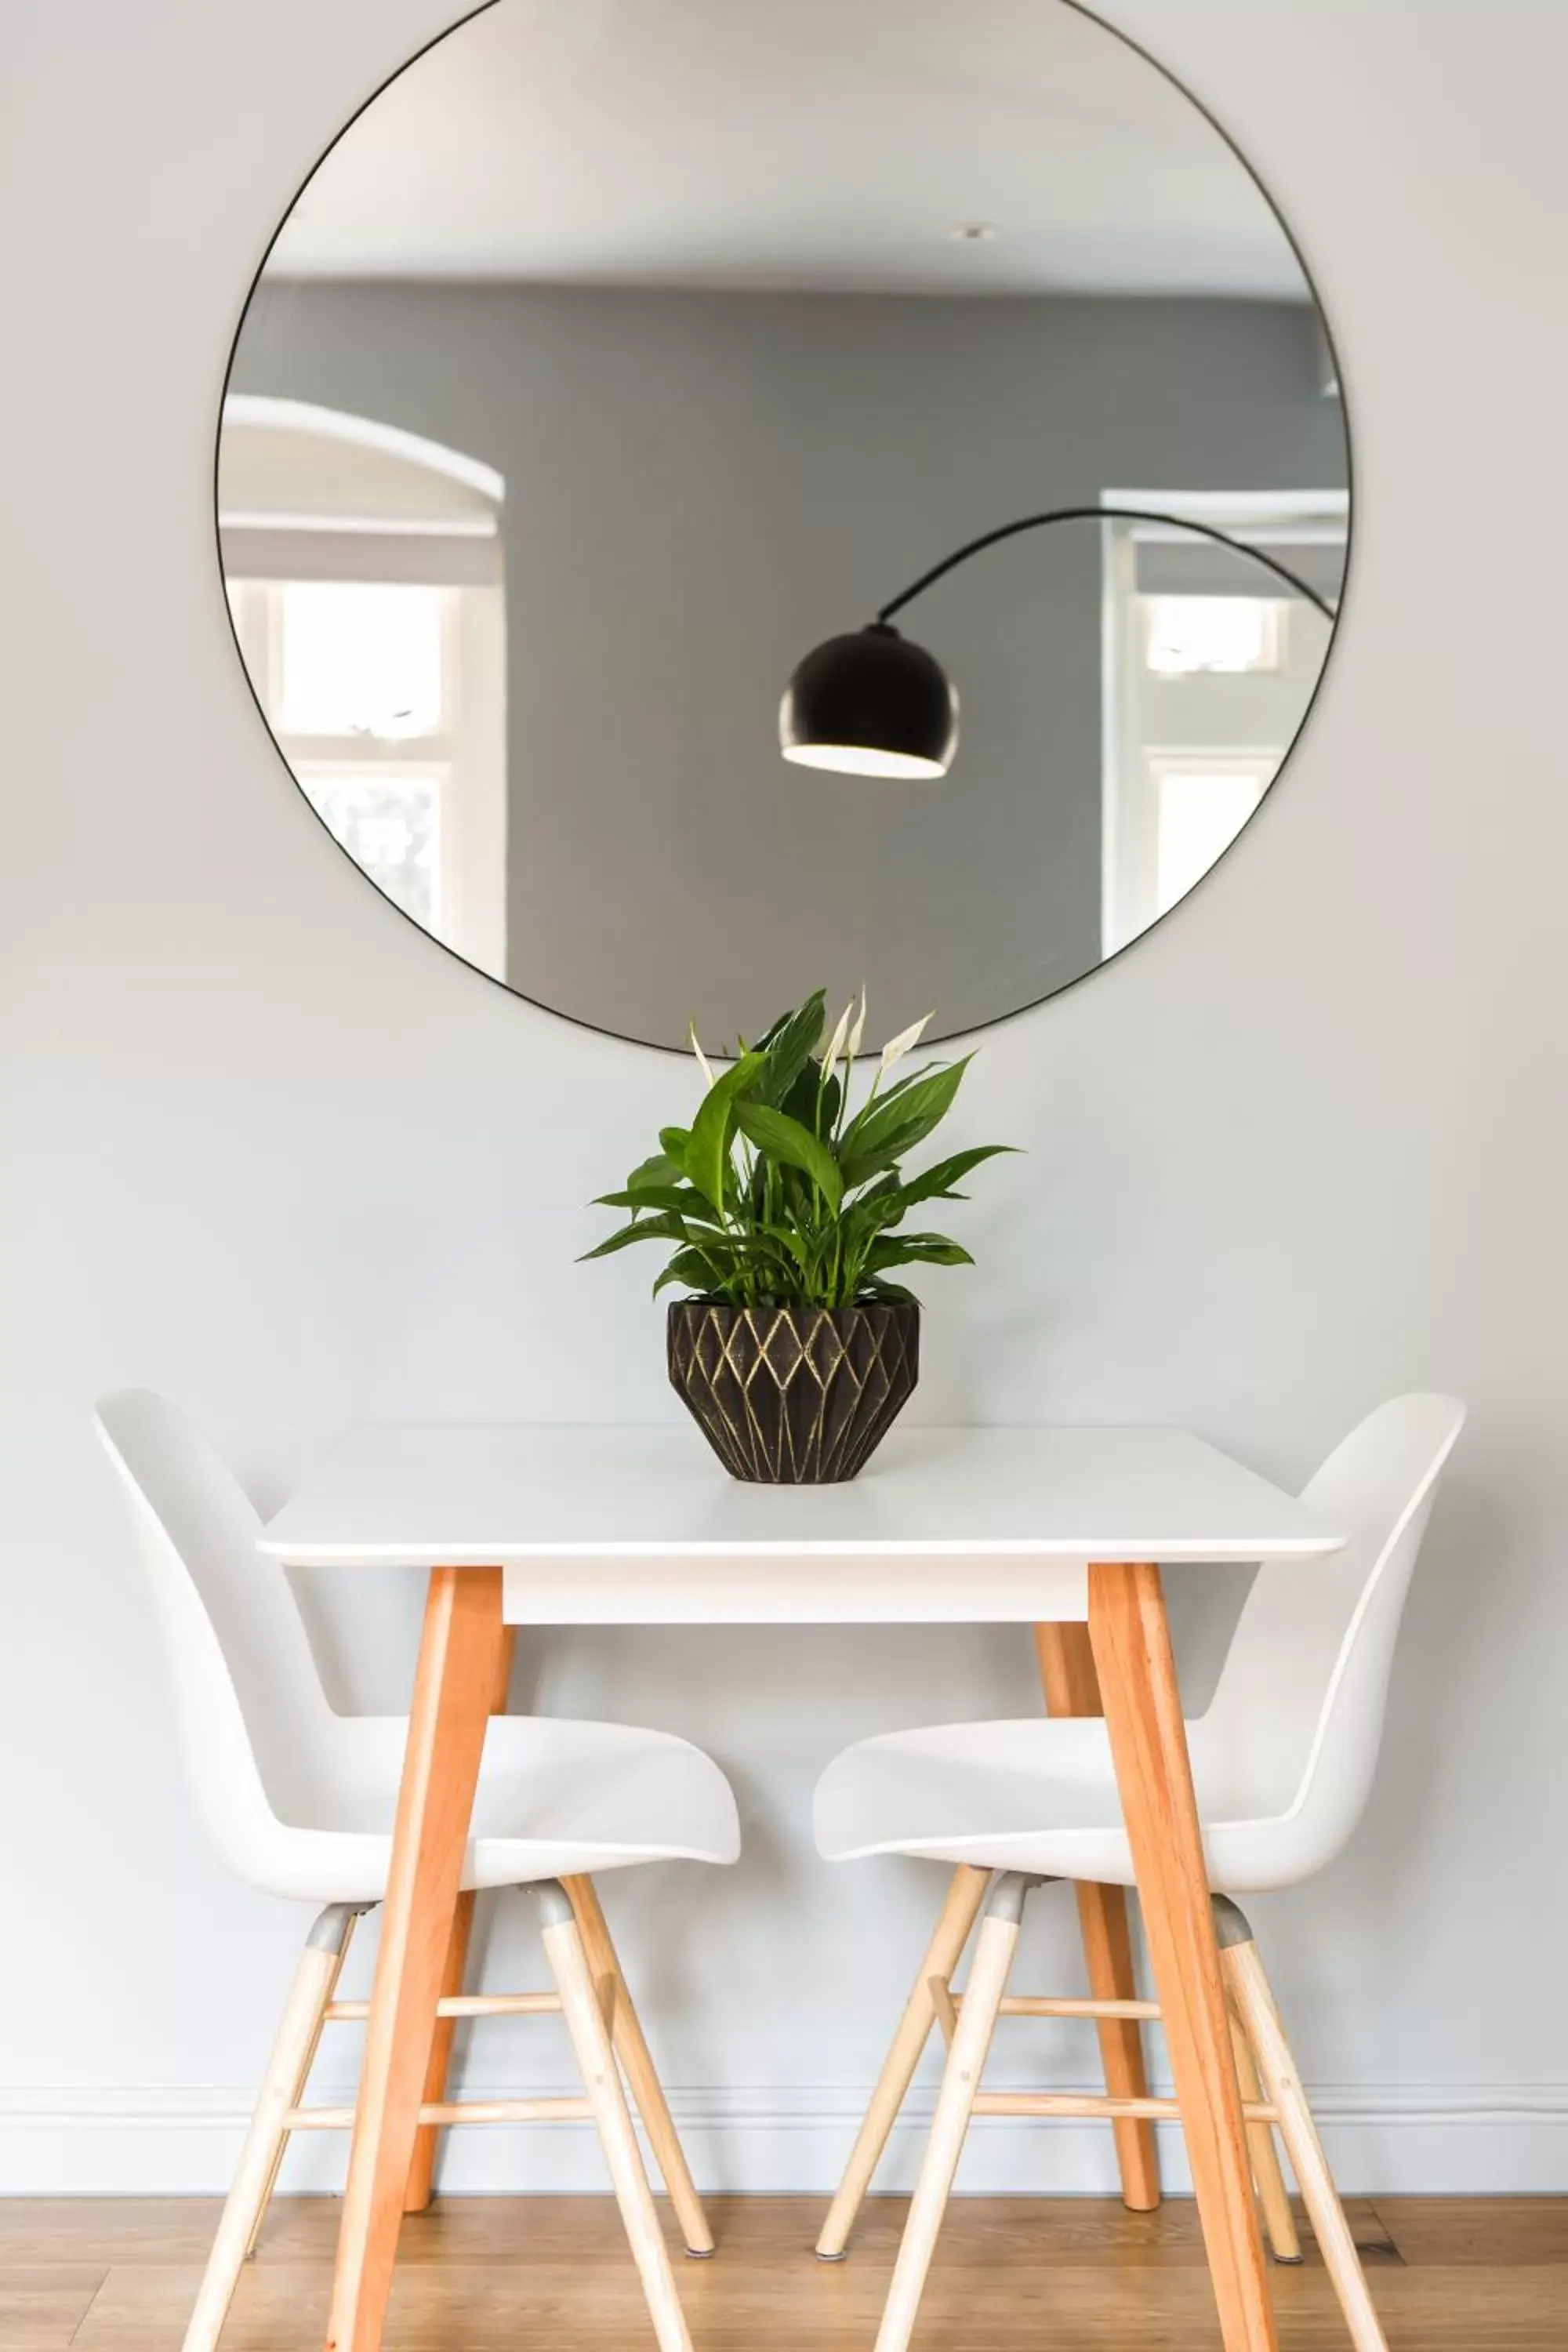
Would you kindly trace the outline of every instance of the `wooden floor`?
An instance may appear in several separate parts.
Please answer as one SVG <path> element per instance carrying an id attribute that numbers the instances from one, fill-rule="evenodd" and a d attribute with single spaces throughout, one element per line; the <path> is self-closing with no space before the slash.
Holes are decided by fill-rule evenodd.
<path id="1" fill-rule="evenodd" d="M 1192 2203 L 1174 2200 L 1149 2217 L 1099 2200 L 958 2199 L 944 2231 L 915 2340 L 919 2352 L 1216 2352 L 1217 2339 Z M 452 2200 L 405 2223 L 385 2352 L 652 2352 L 650 2333 L 614 2208 L 607 2198 Z M 1385 2199 L 1349 2208 L 1393 2352 L 1568 2352 L 1568 2199 Z M 0 2200 L 0 2348 L 12 2352 L 177 2352 L 218 2208 L 208 2200 Z M 721 2250 L 710 2263 L 679 2262 L 678 2276 L 699 2352 L 869 2352 L 904 2211 L 903 2200 L 872 2199 L 847 2263 L 819 2265 L 809 2252 L 824 2200 L 773 2198 L 710 2202 Z M 321 2352 L 338 2204 L 331 2199 L 280 2199 L 239 2292 L 223 2352 Z M 1340 2351 L 1346 2340 L 1324 2274 L 1310 2249 L 1303 2268 L 1272 2271 L 1283 2352 Z"/>

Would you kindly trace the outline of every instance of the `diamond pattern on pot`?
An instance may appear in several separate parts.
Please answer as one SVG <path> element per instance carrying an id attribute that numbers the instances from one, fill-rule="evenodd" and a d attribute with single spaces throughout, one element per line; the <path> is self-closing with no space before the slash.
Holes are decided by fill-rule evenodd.
<path id="1" fill-rule="evenodd" d="M 764 1483 L 827 1483 L 851 1478 L 863 1466 L 912 1392 L 918 1380 L 919 1308 L 912 1305 L 866 1305 L 842 1308 L 736 1307 L 683 1299 L 668 1309 L 668 1377 L 732 1476 Z"/>

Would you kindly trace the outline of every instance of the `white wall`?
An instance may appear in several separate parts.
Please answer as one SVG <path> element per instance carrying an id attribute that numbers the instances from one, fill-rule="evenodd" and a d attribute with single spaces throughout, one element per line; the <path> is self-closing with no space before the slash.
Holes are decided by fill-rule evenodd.
<path id="1" fill-rule="evenodd" d="M 3 34 L 5 285 L 4 1011 L 4 1580 L 0 1730 L 5 1916 L 0 1950 L 0 2179 L 12 2188 L 216 2185 L 305 1920 L 227 1882 L 201 1846 L 178 1787 L 148 1611 L 85 1414 L 98 1389 L 143 1380 L 194 1405 L 269 1499 L 326 1433 L 363 1417 L 662 1415 L 658 1330 L 638 1270 L 572 1265 L 595 1221 L 582 1206 L 670 1104 L 671 1063 L 557 1025 L 455 965 L 394 916 L 325 844 L 262 736 L 227 637 L 209 545 L 209 443 L 239 298 L 268 230 L 320 145 L 372 84 L 443 18 L 443 0 L 12 0 Z M 1155 41 L 1249 149 L 1299 232 L 1340 334 L 1358 442 L 1357 551 L 1343 641 L 1293 772 L 1234 856 L 1171 925 L 1103 976 L 987 1040 L 965 1122 L 1032 1144 L 970 1213 L 982 1271 L 932 1290 L 924 1416 L 1175 1419 L 1295 1479 L 1363 1408 L 1404 1384 L 1451 1385 L 1475 1410 L 1411 1607 L 1382 1782 L 1359 1842 L 1324 1880 L 1258 1908 L 1284 2000 L 1352 2184 L 1568 2186 L 1568 1878 L 1561 1673 L 1568 1631 L 1562 898 L 1568 835 L 1558 704 L 1564 152 L 1559 116 L 1568 20 L 1554 1 L 1116 0 L 1115 20 Z M 517 1695 L 679 1727 L 711 1746 L 741 1790 L 749 1852 L 733 1874 L 647 1875 L 616 1904 L 655 2036 L 710 2179 L 820 2185 L 840 2154 L 933 1897 L 925 1872 L 819 1867 L 805 1831 L 811 1775 L 840 1740 L 879 1725 L 1030 1704 L 1027 1663 L 1005 1635 L 752 1635 L 557 1636 L 527 1644 Z M 326 1593 L 322 1638 L 354 1700 L 391 1706 L 408 1686 L 416 1597 L 404 1580 Z M 976 2137 L 971 2180 L 1104 2182 L 1110 2151 L 1084 2131 L 990 2126 Z M 460 2177 L 491 2184 L 593 2175 L 580 2141 L 466 2135 Z M 488 2032 L 475 2077 L 560 2079 L 562 2059 L 541 2029 Z M 1040 1901 L 1038 1959 L 1071 1961 L 1062 1907 Z M 530 1958 L 515 1916 L 492 1958 L 518 1976 Z M 569 1314 L 581 1344 L 563 1360 L 551 1328 Z"/>

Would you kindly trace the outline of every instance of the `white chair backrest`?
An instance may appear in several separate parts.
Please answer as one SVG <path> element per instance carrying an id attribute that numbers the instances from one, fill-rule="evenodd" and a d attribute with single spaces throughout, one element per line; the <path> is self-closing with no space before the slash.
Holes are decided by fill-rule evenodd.
<path id="1" fill-rule="evenodd" d="M 173 1678 L 182 1754 L 201 1818 L 231 1865 L 245 1874 L 279 1822 L 310 1823 L 333 1723 L 285 1570 L 257 1552 L 260 1517 L 221 1457 L 183 1413 L 153 1391 L 124 1390 L 99 1402 L 96 1425 L 129 1496 L 142 1556 L 153 1591 Z"/>
<path id="2" fill-rule="evenodd" d="M 1335 1450 L 1303 1491 L 1302 1499 L 1349 1538 L 1344 1550 L 1322 1560 L 1269 1564 L 1259 1570 L 1245 1603 L 1204 1728 L 1205 1746 L 1230 1809 L 1239 1801 L 1268 1818 L 1291 1817 L 1300 1874 L 1324 1865 L 1349 1838 L 1370 1790 L 1381 1738 L 1393 1654 L 1403 1609 L 1440 1475 L 1465 1419 L 1463 1405 L 1439 1394 L 1411 1394 L 1391 1401 L 1371 1414 Z"/>

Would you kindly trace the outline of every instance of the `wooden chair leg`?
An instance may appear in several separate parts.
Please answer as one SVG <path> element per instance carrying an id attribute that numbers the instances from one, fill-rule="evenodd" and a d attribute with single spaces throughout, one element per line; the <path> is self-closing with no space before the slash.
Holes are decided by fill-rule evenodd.
<path id="1" fill-rule="evenodd" d="M 610 2007 L 611 2038 L 681 2230 L 687 2252 L 699 2259 L 713 2253 L 714 2239 L 697 2190 L 592 1880 L 584 1874 L 562 1881 L 574 1910 L 591 1972 L 596 1979 L 609 1979 L 613 1996 Z"/>
<path id="2" fill-rule="evenodd" d="M 257 2233 L 279 2168 L 289 2136 L 285 2117 L 300 2100 L 321 2036 L 325 2011 L 337 1986 L 356 1915 L 354 1907 L 338 1904 L 322 1912 L 312 1929 L 294 1979 L 184 2339 L 184 2352 L 213 2352 L 222 2330 L 245 2259 Z"/>
<path id="3" fill-rule="evenodd" d="M 1221 1896 L 1214 1901 L 1224 1971 L 1270 2101 L 1279 2109 L 1279 2126 L 1325 2265 L 1330 2272 L 1356 2352 L 1388 2352 L 1385 2339 L 1302 2087 L 1250 1928 L 1239 1908 Z"/>
<path id="4" fill-rule="evenodd" d="M 1131 2000 L 1137 1995 L 1126 1892 L 1120 1887 L 1081 1882 L 1075 1890 L 1090 1994 L 1099 2000 Z M 1069 1622 L 1046 1622 L 1035 1627 L 1037 1663 L 1047 1708 L 1052 1717 L 1098 1717 L 1104 1710 L 1088 1625 Z M 1121 2116 L 1112 2125 L 1123 2200 L 1132 2211 L 1157 2209 L 1161 2194 L 1157 2147 L 1152 2122 Z M 1147 2098 L 1149 2088 L 1141 2024 L 1135 2020 L 1098 2020 L 1097 2032 L 1107 2093 L 1115 2098 Z"/>
<path id="5" fill-rule="evenodd" d="M 816 2243 L 816 2255 L 826 2262 L 842 2259 L 849 2234 L 903 2101 L 936 2017 L 931 1981 L 949 1982 L 959 1962 L 989 1885 L 989 1872 L 961 1864 L 952 1874 L 941 1913 L 894 2036 L 839 2186 Z"/>
<path id="6" fill-rule="evenodd" d="M 280 2134 L 262 2195 L 257 2208 L 244 2252 L 247 2263 L 254 2258 L 287 2150 L 288 2134 Z M 325 2021 L 324 2015 L 318 2021 L 296 2084 L 291 2103 L 297 2105 L 302 2099 L 318 2053 Z M 335 1998 L 336 1989 L 358 1919 L 373 1906 L 350 1906 L 337 1971 L 332 1979 L 326 2000 Z"/>
<path id="7" fill-rule="evenodd" d="M 580 2067 L 661 2352 L 690 2352 L 690 2341 L 592 1970 L 571 1902 L 558 1883 L 548 1882 L 535 1889 L 544 1909 L 544 1949 L 561 1997 L 563 2017 Z"/>
<path id="8" fill-rule="evenodd" d="M 1303 2260 L 1291 2204 L 1279 2161 L 1273 2127 L 1266 2123 L 1249 2123 L 1247 2127 L 1247 2143 L 1268 2247 L 1275 2261 L 1291 2265 Z M 1258 2103 L 1261 2096 L 1257 2071 L 1245 2029 L 1234 2010 L 1231 2021 L 1239 2087 L 1244 2102 Z"/>
<path id="9" fill-rule="evenodd" d="M 905 2352 L 908 2347 L 1017 1946 L 1027 1879 L 1011 1874 L 997 1882 L 983 1921 L 939 2095 L 924 2159 L 911 2203 L 877 2340 L 876 2352 Z"/>

